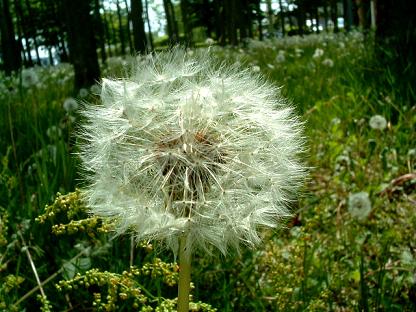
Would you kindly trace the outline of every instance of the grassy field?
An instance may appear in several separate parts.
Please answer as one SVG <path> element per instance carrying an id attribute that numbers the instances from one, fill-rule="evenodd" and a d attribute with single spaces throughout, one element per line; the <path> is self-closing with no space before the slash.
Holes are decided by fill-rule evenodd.
<path id="1" fill-rule="evenodd" d="M 304 123 L 308 150 L 305 161 L 310 168 L 309 179 L 293 208 L 294 218 L 279 232 L 264 232 L 264 244 L 255 250 L 243 249 L 241 254 L 232 254 L 226 258 L 201 254 L 195 256 L 192 279 L 194 284 L 192 292 L 194 311 L 329 311 L 414 311 L 416 307 L 416 106 L 407 96 L 416 90 L 398 89 L 394 78 L 385 68 L 380 68 L 374 57 L 371 37 L 354 31 L 347 35 L 324 34 L 265 41 L 249 41 L 243 48 L 211 47 L 212 53 L 228 62 L 238 62 L 256 72 L 261 72 L 280 87 L 283 95 L 293 104 Z M 144 243 L 136 247 L 128 236 L 112 239 L 110 223 L 88 216 L 75 188 L 83 184 L 78 174 L 77 143 L 74 134 L 81 119 L 77 101 L 99 102 L 97 86 L 71 95 L 73 73 L 70 65 L 62 64 L 54 67 L 26 69 L 16 78 L 0 77 L 0 310 L 9 311 L 132 311 L 174 311 L 178 270 L 171 253 L 159 250 L 158 246 Z M 131 58 L 110 58 L 103 70 L 103 76 L 117 77 L 128 71 Z"/>

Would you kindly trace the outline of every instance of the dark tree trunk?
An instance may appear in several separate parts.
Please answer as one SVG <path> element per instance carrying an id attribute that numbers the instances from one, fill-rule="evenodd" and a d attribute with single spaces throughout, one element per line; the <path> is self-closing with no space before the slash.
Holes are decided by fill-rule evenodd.
<path id="1" fill-rule="evenodd" d="M 414 17 L 414 13 L 416 9 L 416 3 L 412 1 L 400 0 L 386 0 L 382 1 L 377 1 L 376 19 L 377 23 L 376 36 L 377 43 L 380 48 L 379 51 L 380 61 L 384 67 L 390 69 L 392 73 L 396 75 L 397 82 L 404 82 L 399 84 L 410 93 L 414 90 L 414 82 L 416 79 L 416 55 L 415 51 L 416 41 L 416 22 Z M 412 93 L 413 101 L 415 101 L 416 94 Z"/>
<path id="2" fill-rule="evenodd" d="M 226 42 L 225 33 L 225 23 L 221 21 L 223 21 L 225 17 L 224 6 L 221 6 L 221 4 L 219 0 L 214 0 L 213 4 L 215 20 L 215 29 L 216 39 L 220 44 L 220 45 L 224 46 Z"/>
<path id="3" fill-rule="evenodd" d="M 107 63 L 106 62 L 107 54 L 106 56 L 105 41 L 104 27 L 100 12 L 100 1 L 98 0 L 94 0 L 94 15 L 99 42 L 101 58 L 103 64 Z"/>
<path id="4" fill-rule="evenodd" d="M 130 51 L 131 54 L 134 50 L 134 48 L 132 40 L 132 36 L 130 28 L 130 23 L 132 19 L 131 18 L 131 12 L 129 11 L 128 4 L 127 0 L 124 0 L 125 6 L 126 6 L 127 20 L 127 28 L 126 26 L 128 40 Z"/>
<path id="5" fill-rule="evenodd" d="M 29 66 L 33 66 L 33 61 L 31 55 L 31 48 L 29 40 L 29 35 L 27 31 L 27 26 L 23 21 L 24 19 L 23 12 L 20 1 L 19 0 L 15 0 L 14 3 L 16 14 L 17 19 L 18 27 L 20 26 L 23 37 L 25 41 L 27 57 L 27 65 Z M 24 56 L 26 52 L 22 49 Z"/>
<path id="6" fill-rule="evenodd" d="M 118 20 L 119 32 L 119 37 L 121 45 L 121 51 L 122 55 L 125 55 L 126 53 L 126 49 L 124 33 L 123 25 L 122 20 L 121 9 L 119 4 L 119 0 L 116 1 L 117 11 Z"/>
<path id="7" fill-rule="evenodd" d="M 328 17 L 329 19 L 328 10 L 328 5 L 327 1 L 324 1 L 323 5 L 324 11 L 324 27 L 327 32 L 328 29 Z"/>
<path id="8" fill-rule="evenodd" d="M 141 0 L 131 0 L 131 16 L 133 28 L 134 48 L 134 53 L 140 53 L 144 54 L 146 51 L 146 37 L 144 25 L 143 14 L 143 8 Z"/>
<path id="9" fill-rule="evenodd" d="M 175 44 L 179 41 L 179 37 L 176 19 L 175 16 L 174 8 L 172 3 L 171 0 L 163 0 L 163 3 L 166 17 L 168 32 L 170 45 Z"/>
<path id="10" fill-rule="evenodd" d="M 252 15 L 251 12 L 249 5 L 248 0 L 241 0 L 236 2 L 236 8 L 237 12 L 235 12 L 238 27 L 239 31 L 239 42 L 244 41 L 244 39 L 250 36 L 251 24 Z"/>
<path id="11" fill-rule="evenodd" d="M 259 40 L 263 40 L 263 32 L 262 19 L 263 17 L 262 12 L 260 8 L 260 0 L 256 0 L 255 2 L 255 6 L 257 15 L 258 26 L 259 36 Z M 249 22 L 251 28 L 251 21 L 250 23 Z"/>
<path id="12" fill-rule="evenodd" d="M 233 45 L 237 45 L 238 43 L 237 31 L 236 18 L 236 0 L 225 0 L 224 3 L 225 18 L 224 20 L 226 23 L 226 32 L 229 44 Z"/>
<path id="13" fill-rule="evenodd" d="M 303 35 L 304 34 L 305 18 L 305 9 L 303 3 L 303 1 L 301 1 L 298 8 L 297 20 L 298 28 L 298 33 L 299 35 Z"/>
<path id="14" fill-rule="evenodd" d="M 25 2 L 26 8 L 28 12 L 28 21 L 30 29 L 33 31 L 33 40 L 35 51 L 37 62 L 38 65 L 42 64 L 41 63 L 39 52 L 39 47 L 37 39 L 37 33 L 35 25 L 34 18 L 31 6 L 30 7 L 30 2 L 27 0 Z"/>
<path id="15" fill-rule="evenodd" d="M 15 39 L 15 34 L 11 16 L 9 6 L 9 0 L 0 0 L 0 26 L 1 42 L 3 61 L 3 68 L 7 75 L 9 75 L 20 68 L 21 62 L 19 47 Z"/>
<path id="16" fill-rule="evenodd" d="M 102 17 L 104 29 L 104 33 L 106 40 L 105 40 L 108 44 L 108 53 L 111 58 L 113 55 L 112 48 L 112 44 L 116 43 L 115 42 L 115 39 L 112 31 L 110 30 L 109 23 L 106 16 L 107 16 L 107 12 L 105 11 L 104 7 L 101 7 L 103 11 Z M 110 21 L 112 22 L 111 18 Z"/>
<path id="17" fill-rule="evenodd" d="M 316 21 L 316 25 L 315 23 L 316 29 L 316 31 L 319 35 L 320 31 L 319 26 L 320 28 L 319 15 L 318 8 L 316 5 L 314 8 L 314 17 Z"/>
<path id="18" fill-rule="evenodd" d="M 369 30 L 371 25 L 370 16 L 370 1 L 368 0 L 356 0 L 357 12 L 359 22 L 359 26 L 364 30 Z"/>
<path id="19" fill-rule="evenodd" d="M 266 0 L 267 10 L 268 28 L 268 33 L 269 37 L 274 37 L 274 13 L 272 7 L 272 0 Z"/>
<path id="20" fill-rule="evenodd" d="M 352 5 L 352 0 L 343 0 L 344 19 L 345 30 L 350 31 L 352 27 L 353 22 Z"/>
<path id="21" fill-rule="evenodd" d="M 284 37 L 285 35 L 285 14 L 283 8 L 282 0 L 279 0 L 279 7 L 280 11 L 279 13 L 281 21 L 282 36 Z"/>
<path id="22" fill-rule="evenodd" d="M 181 0 L 180 3 L 181 7 L 182 19 L 186 44 L 192 46 L 193 40 L 192 26 L 191 24 L 189 6 L 189 1 L 187 0 Z"/>
<path id="23" fill-rule="evenodd" d="M 331 19 L 334 25 L 334 33 L 339 32 L 338 21 L 338 15 L 337 0 L 331 0 L 330 4 L 331 14 Z"/>
<path id="24" fill-rule="evenodd" d="M 154 48 L 153 36 L 150 22 L 149 13 L 148 0 L 145 0 L 146 18 L 147 23 L 148 27 L 148 32 L 149 40 L 150 50 L 153 50 Z"/>
<path id="25" fill-rule="evenodd" d="M 95 36 L 94 35 L 92 26 L 92 18 L 89 13 L 90 11 L 89 3 L 84 0 L 62 0 L 62 8 L 65 15 L 66 24 L 68 35 L 68 42 L 70 54 L 70 60 L 74 67 L 75 75 L 75 88 L 78 89 L 84 87 L 88 87 L 95 83 L 100 78 L 100 73 L 96 48 Z"/>

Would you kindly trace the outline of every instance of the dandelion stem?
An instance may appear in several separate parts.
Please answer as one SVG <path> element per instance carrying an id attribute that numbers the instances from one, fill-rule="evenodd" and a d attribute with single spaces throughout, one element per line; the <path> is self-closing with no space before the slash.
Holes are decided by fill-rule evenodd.
<path id="1" fill-rule="evenodd" d="M 42 284 L 39 278 L 36 267 L 32 259 L 31 255 L 29 251 L 29 247 L 27 246 L 23 237 L 21 233 L 19 231 L 18 233 L 24 245 L 23 248 L 26 253 L 28 259 L 34 274 L 40 291 L 42 296 L 42 297 L 46 298 L 46 296 L 42 286 Z"/>
<path id="2" fill-rule="evenodd" d="M 179 257 L 179 270 L 178 301 L 177 312 L 189 312 L 189 296 L 190 292 L 191 272 L 191 258 L 190 253 L 186 251 L 186 246 L 187 234 L 180 236 Z"/>

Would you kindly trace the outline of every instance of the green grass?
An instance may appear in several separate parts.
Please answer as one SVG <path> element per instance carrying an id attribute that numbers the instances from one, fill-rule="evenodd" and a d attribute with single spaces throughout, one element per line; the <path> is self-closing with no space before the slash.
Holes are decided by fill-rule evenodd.
<path id="1" fill-rule="evenodd" d="M 230 62 L 239 62 L 253 70 L 258 70 L 281 87 L 282 94 L 292 102 L 305 123 L 305 133 L 308 143 L 307 163 L 310 168 L 310 176 L 298 201 L 293 204 L 294 217 L 282 231 L 264 233 L 264 244 L 257 250 L 243 249 L 242 254 L 233 254 L 226 258 L 196 254 L 193 267 L 194 301 L 202 301 L 221 311 L 414 311 L 416 299 L 416 234 L 415 175 L 406 175 L 416 171 L 416 108 L 412 96 L 416 91 L 397 87 L 395 78 L 385 68 L 380 68 L 374 56 L 371 38 L 353 33 L 348 35 L 315 35 L 302 38 L 295 37 L 264 42 L 251 41 L 243 48 L 213 48 L 215 55 Z M 73 134 L 80 116 L 75 112 L 68 114 L 62 106 L 65 99 L 70 96 L 73 73 L 69 66 L 62 65 L 56 68 L 35 68 L 39 80 L 34 86 L 26 87 L 21 79 L 1 77 L 0 90 L 0 211 L 0 310 L 13 310 L 13 304 L 23 298 L 16 311 L 40 309 L 43 303 L 36 296 L 39 290 L 26 298 L 25 294 L 37 285 L 27 255 L 28 249 L 41 280 L 52 279 L 42 287 L 49 301 L 43 300 L 44 311 L 50 305 L 52 311 L 83 310 L 113 300 L 119 307 L 105 306 L 110 310 L 130 310 L 140 296 L 132 290 L 139 288 L 151 307 L 164 306 L 168 312 L 176 293 L 177 266 L 169 264 L 173 256 L 167 252 L 158 252 L 158 246 L 145 244 L 132 249 L 129 237 L 111 238 L 106 229 L 111 226 L 86 215 L 85 208 L 74 193 L 55 202 L 38 222 L 34 219 L 44 213 L 45 205 L 53 203 L 58 191 L 65 195 L 83 182 L 77 174 L 76 140 Z M 348 197 L 357 192 L 368 192 L 372 207 L 371 213 L 361 220 L 355 219 L 348 210 Z M 126 69 L 121 58 L 114 58 L 103 71 L 106 76 L 123 75 Z M 372 129 L 368 122 L 373 115 L 381 115 L 389 122 L 385 130 Z M 130 264 L 135 264 L 138 274 L 128 275 Z M 100 282 L 98 276 L 113 281 L 110 286 Z M 324 50 L 321 57 L 313 57 L 317 48 Z M 85 100 L 98 101 L 97 97 L 90 93 Z M 207 307 L 200 303 L 199 311 L 209 311 Z M 101 272 L 85 273 L 95 267 Z M 279 54 L 284 54 L 284 61 L 276 59 Z"/>

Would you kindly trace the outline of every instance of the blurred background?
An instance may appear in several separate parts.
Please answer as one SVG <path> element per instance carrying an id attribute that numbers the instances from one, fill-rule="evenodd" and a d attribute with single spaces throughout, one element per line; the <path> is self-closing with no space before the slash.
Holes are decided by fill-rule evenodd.
<path id="1" fill-rule="evenodd" d="M 264 232 L 264 244 L 257 250 L 243 249 L 240 254 L 230 254 L 227 258 L 197 254 L 193 270 L 192 311 L 416 311 L 416 151 L 415 2 L 402 0 L 56 0 L 0 0 L 0 311 L 175 311 L 177 267 L 171 254 L 148 242 L 137 245 L 128 237 L 113 238 L 111 224 L 89 215 L 77 188 L 84 184 L 79 169 L 76 130 L 82 119 L 80 112 L 82 102 L 100 103 L 101 77 L 124 78 L 148 54 L 182 44 L 189 55 L 207 49 L 220 60 L 263 75 L 278 87 L 304 121 L 308 150 L 305 160 L 310 168 L 310 177 L 298 199 L 292 202 L 293 216 L 280 231 Z"/>

